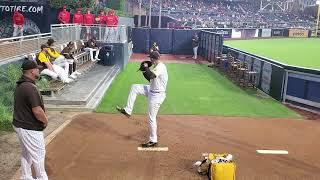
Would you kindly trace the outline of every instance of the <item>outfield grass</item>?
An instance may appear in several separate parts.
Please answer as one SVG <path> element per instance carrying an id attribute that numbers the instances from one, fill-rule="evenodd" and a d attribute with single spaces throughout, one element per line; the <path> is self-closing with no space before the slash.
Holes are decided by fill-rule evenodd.
<path id="1" fill-rule="evenodd" d="M 253 91 L 244 91 L 236 85 L 235 85 L 226 78 L 210 68 L 204 65 L 192 64 L 167 64 L 169 79 L 167 91 L 167 97 L 160 109 L 160 114 L 190 114 L 205 115 L 228 116 L 264 117 L 300 118 L 300 116 L 280 103 L 272 99 L 258 98 Z M 116 105 L 125 105 L 127 99 L 131 84 L 136 83 L 147 83 L 140 72 L 137 72 L 138 63 L 129 63 L 126 69 L 116 78 L 100 104 L 96 111 L 98 112 L 115 113 L 115 109 Z M 142 96 L 138 96 L 134 108 L 134 113 L 139 114 L 145 114 L 147 111 L 147 99 Z"/>
<path id="2" fill-rule="evenodd" d="M 283 63 L 290 65 L 305 67 L 307 68 L 320 69 L 320 39 L 305 38 L 301 38 L 293 39 L 285 38 L 287 39 L 269 39 L 247 40 L 235 40 L 225 41 L 224 44 L 244 51 L 270 58 Z"/>

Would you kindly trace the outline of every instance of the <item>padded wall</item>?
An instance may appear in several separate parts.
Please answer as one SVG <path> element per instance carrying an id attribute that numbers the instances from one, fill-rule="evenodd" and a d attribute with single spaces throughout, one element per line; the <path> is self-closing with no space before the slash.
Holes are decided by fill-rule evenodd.
<path id="1" fill-rule="evenodd" d="M 172 53 L 173 41 L 172 35 L 173 37 L 173 29 L 160 29 L 156 28 L 150 30 L 150 39 L 149 44 L 150 48 L 152 46 L 153 42 L 157 42 L 158 45 L 160 50 L 160 53 L 165 54 L 170 54 Z"/>
<path id="2" fill-rule="evenodd" d="M 150 29 L 146 28 L 132 28 L 132 34 L 133 48 L 133 52 L 136 53 L 145 53 L 149 52 L 150 42 L 149 44 L 150 38 Z"/>

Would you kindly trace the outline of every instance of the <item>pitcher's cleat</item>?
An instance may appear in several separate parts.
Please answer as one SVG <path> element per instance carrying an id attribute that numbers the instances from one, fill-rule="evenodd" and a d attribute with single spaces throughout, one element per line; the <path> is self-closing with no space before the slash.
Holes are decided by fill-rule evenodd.
<path id="1" fill-rule="evenodd" d="M 116 110 L 124 115 L 128 118 L 130 118 L 131 115 L 126 112 L 125 109 L 118 106 L 117 105 Z"/>

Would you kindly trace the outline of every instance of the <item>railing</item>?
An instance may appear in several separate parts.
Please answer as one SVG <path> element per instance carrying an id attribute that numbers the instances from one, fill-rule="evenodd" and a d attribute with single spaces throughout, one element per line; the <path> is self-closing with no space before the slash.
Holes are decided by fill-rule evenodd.
<path id="1" fill-rule="evenodd" d="M 85 41 L 92 37 L 96 37 L 97 41 L 105 42 L 110 43 L 123 43 L 127 42 L 127 27 L 123 25 L 116 27 L 109 27 L 98 25 L 87 26 L 71 24 L 52 24 L 51 27 L 51 33 L 47 33 L 31 35 L 25 36 L 0 39 L 0 62 L 2 62 L 19 57 L 34 52 L 39 51 L 41 44 L 45 44 L 49 38 L 53 38 L 56 42 L 56 45 L 68 42 L 70 41 L 83 40 Z"/>
<path id="2" fill-rule="evenodd" d="M 83 40 L 85 41 L 93 37 L 95 37 L 98 41 L 110 43 L 123 43 L 127 42 L 127 30 L 126 26 L 122 25 L 121 25 L 117 27 L 109 27 L 98 25 L 100 24 L 88 25 L 63 24 L 54 24 L 56 25 L 51 25 L 52 38 L 53 37 L 56 41 L 62 40 L 66 41 Z"/>
<path id="3" fill-rule="evenodd" d="M 10 38 L 0 39 L 0 62 L 3 61 L 24 55 L 35 51 L 40 49 L 41 44 L 43 44 L 51 37 L 51 33 L 45 33 L 43 34 L 39 34 L 26 36 L 16 37 Z"/>
<path id="4" fill-rule="evenodd" d="M 54 24 L 52 25 L 51 26 L 51 34 L 53 39 L 58 42 L 66 42 L 79 40 L 81 39 L 76 37 L 79 37 L 80 33 L 78 29 L 79 29 L 80 25 L 70 24 Z"/>

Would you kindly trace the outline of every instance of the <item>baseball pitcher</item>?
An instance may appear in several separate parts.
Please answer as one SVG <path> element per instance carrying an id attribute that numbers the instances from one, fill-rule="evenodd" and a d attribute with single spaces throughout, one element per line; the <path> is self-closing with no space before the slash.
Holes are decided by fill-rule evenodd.
<path id="1" fill-rule="evenodd" d="M 160 61 L 160 54 L 156 51 L 152 51 L 149 56 L 151 61 L 145 61 L 141 63 L 139 70 L 143 72 L 144 77 L 150 82 L 150 85 L 138 84 L 132 84 L 130 92 L 128 98 L 126 107 L 122 108 L 118 107 L 116 108 L 119 112 L 123 114 L 129 118 L 131 116 L 136 98 L 137 95 L 145 95 L 148 99 L 148 115 L 149 119 L 150 131 L 149 142 L 142 144 L 142 147 L 153 147 L 157 146 L 158 141 L 157 136 L 157 124 L 156 117 L 161 104 L 162 104 L 166 97 L 166 88 L 168 80 L 168 76 L 166 67 L 164 63 Z M 150 69 L 153 64 L 154 67 L 151 71 Z"/>

